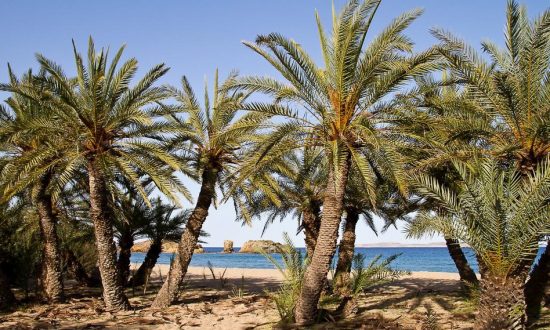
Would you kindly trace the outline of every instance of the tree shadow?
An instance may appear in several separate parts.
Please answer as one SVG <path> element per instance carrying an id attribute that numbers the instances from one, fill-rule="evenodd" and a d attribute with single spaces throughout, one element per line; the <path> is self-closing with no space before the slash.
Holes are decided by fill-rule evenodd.
<path id="1" fill-rule="evenodd" d="M 374 290 L 381 290 L 404 291 L 399 296 L 382 300 L 360 307 L 360 311 L 374 310 L 379 309 L 385 309 L 405 302 L 409 302 L 408 311 L 415 310 L 423 304 L 427 297 L 436 302 L 445 310 L 450 311 L 455 307 L 447 301 L 444 297 L 449 298 L 456 298 L 460 296 L 460 288 L 456 280 L 437 280 L 418 278 L 407 278 L 390 283 L 384 287 L 376 288 Z"/>
<path id="2" fill-rule="evenodd" d="M 353 329 L 376 330 L 392 330 L 403 329 L 401 325 L 395 320 L 384 318 L 380 313 L 372 314 L 369 314 L 358 316 L 351 319 L 340 320 L 332 322 L 325 322 L 307 326 L 299 326 L 295 324 L 277 324 L 272 327 L 272 329 L 282 330 L 299 329 L 325 330 L 340 329 L 349 330 Z"/>

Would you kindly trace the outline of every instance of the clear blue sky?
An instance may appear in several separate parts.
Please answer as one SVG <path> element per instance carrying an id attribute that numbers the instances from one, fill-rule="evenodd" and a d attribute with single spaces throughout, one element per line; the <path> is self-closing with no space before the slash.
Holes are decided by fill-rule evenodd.
<path id="1" fill-rule="evenodd" d="M 241 40 L 253 40 L 257 34 L 279 32 L 300 42 L 318 60 L 320 56 L 313 11 L 317 9 L 326 24 L 330 23 L 331 1 L 266 0 L 200 1 L 147 1 L 143 0 L 109 1 L 69 1 L 55 0 L 45 1 L 5 0 L 0 2 L 0 66 L 0 81 L 7 81 L 7 71 L 3 65 L 9 62 L 18 74 L 30 67 L 36 67 L 35 53 L 40 52 L 63 66 L 68 73 L 74 73 L 71 44 L 71 39 L 75 39 L 78 48 L 85 53 L 88 36 L 93 35 L 97 46 L 109 46 L 116 49 L 122 44 L 127 44 L 126 55 L 137 58 L 143 70 L 163 61 L 172 68 L 163 79 L 162 83 L 177 84 L 181 76 L 185 74 L 197 90 L 201 90 L 206 76 L 211 78 L 217 66 L 223 75 L 233 69 L 238 69 L 243 74 L 274 75 L 274 71 L 261 59 L 241 44 Z M 443 27 L 453 32 L 478 48 L 481 40 L 490 39 L 502 44 L 506 0 L 384 0 L 373 24 L 370 36 L 374 35 L 394 17 L 406 10 L 418 7 L 425 8 L 425 13 L 410 28 L 407 33 L 416 43 L 418 49 L 423 49 L 435 42 L 427 30 L 432 27 Z M 259 239 L 263 224 L 259 223 L 250 228 L 235 223 L 232 204 L 226 204 L 211 212 L 204 229 L 212 235 L 208 240 L 209 246 L 220 246 L 224 239 L 233 239 L 237 247 L 246 239 Z M 387 242 L 404 242 L 404 237 L 400 230 L 390 230 L 376 238 L 363 223 L 358 226 L 358 243 Z M 283 231 L 296 233 L 296 220 L 289 219 L 283 223 L 272 225 L 264 237 L 269 239 L 280 240 Z M 532 17 L 550 6 L 548 0 L 523 1 Z M 198 185 L 187 182 L 196 197 Z M 298 246 L 304 246 L 300 236 L 295 240 Z M 344 1 L 338 0 L 334 3 L 338 9 Z M 2 100 L 7 96 L 0 93 Z"/>

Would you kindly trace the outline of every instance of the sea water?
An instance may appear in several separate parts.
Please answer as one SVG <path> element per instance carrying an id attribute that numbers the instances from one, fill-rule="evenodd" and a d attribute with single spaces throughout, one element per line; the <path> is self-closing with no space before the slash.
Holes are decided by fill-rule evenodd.
<path id="1" fill-rule="evenodd" d="M 384 258 L 396 254 L 401 254 L 392 264 L 393 268 L 400 270 L 413 271 L 444 272 L 458 272 L 452 260 L 446 247 L 391 247 L 379 248 L 373 247 L 371 248 L 356 248 L 354 252 L 366 255 L 365 264 L 366 266 L 375 256 L 380 255 Z M 223 247 L 204 247 L 206 253 L 194 254 L 190 266 L 201 267 L 207 267 L 209 261 L 215 268 L 241 268 L 264 269 L 272 269 L 276 267 L 261 254 L 238 253 L 238 247 L 235 253 L 227 254 L 222 253 Z M 463 248 L 465 255 L 474 271 L 478 272 L 478 265 L 472 250 L 469 248 Z M 162 253 L 157 262 L 160 264 L 170 264 L 170 260 L 174 257 L 172 253 Z M 145 257 L 145 253 L 132 253 L 131 262 L 140 264 Z M 273 254 L 273 257 L 280 262 L 281 258 L 279 254 Z M 299 248 L 303 255 L 305 255 L 305 248 Z M 539 251 L 539 255 L 543 252 L 542 247 Z"/>
<path id="2" fill-rule="evenodd" d="M 445 247 L 423 247 L 405 248 L 401 247 L 391 248 L 371 248 L 356 248 L 354 252 L 366 255 L 365 264 L 368 264 L 375 256 L 380 255 L 384 258 L 396 254 L 401 254 L 392 264 L 395 269 L 413 271 L 448 272 L 456 272 L 456 268 Z M 238 247 L 235 253 L 227 254 L 221 253 L 224 248 L 218 247 L 205 247 L 205 253 L 197 254 L 193 255 L 190 266 L 201 267 L 206 267 L 209 262 L 216 268 L 238 268 L 271 269 L 275 268 L 273 264 L 260 254 L 238 253 Z M 472 268 L 477 272 L 477 263 L 473 254 L 469 248 L 463 248 L 464 252 Z M 170 260 L 174 257 L 172 253 L 162 253 L 157 262 L 160 264 L 170 264 Z M 145 253 L 132 253 L 131 263 L 141 263 L 145 257 Z M 280 262 L 281 258 L 279 254 L 273 254 L 273 257 Z M 299 248 L 303 255 L 305 255 L 305 249 Z"/>

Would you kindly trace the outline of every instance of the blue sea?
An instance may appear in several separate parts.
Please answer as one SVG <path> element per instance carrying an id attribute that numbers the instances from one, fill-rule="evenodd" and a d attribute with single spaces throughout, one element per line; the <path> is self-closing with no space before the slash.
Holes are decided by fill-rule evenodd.
<path id="1" fill-rule="evenodd" d="M 388 257 L 394 254 L 401 254 L 392 264 L 395 269 L 409 271 L 450 272 L 457 272 L 456 268 L 450 256 L 446 247 L 415 247 L 377 248 L 374 247 L 370 248 L 356 248 L 354 252 L 364 254 L 366 257 L 365 264 L 368 264 L 371 259 L 378 255 Z M 221 253 L 223 247 L 204 247 L 206 253 L 193 255 L 190 266 L 203 267 L 207 267 L 209 261 L 215 268 L 241 268 L 264 269 L 272 269 L 276 267 L 260 254 L 243 254 L 239 253 L 225 254 Z M 478 272 L 478 265 L 472 250 L 468 248 L 463 248 L 465 254 L 470 264 L 474 271 Z M 173 253 L 162 253 L 157 262 L 160 264 L 170 264 Z M 145 253 L 132 253 L 131 262 L 136 263 L 141 263 L 145 257 Z M 277 254 L 272 254 L 276 260 L 281 261 L 281 257 Z M 305 254 L 305 248 L 300 248 L 304 256 Z M 539 251 L 539 256 L 543 251 L 543 247 Z"/>
<path id="2" fill-rule="evenodd" d="M 457 271 L 446 247 L 415 247 L 377 248 L 373 247 L 371 248 L 356 248 L 354 253 L 363 253 L 366 257 L 365 264 L 368 264 L 371 259 L 378 255 L 388 257 L 394 254 L 401 254 L 392 264 L 395 269 L 416 272 L 422 271 L 431 272 L 445 272 L 456 273 Z M 220 252 L 224 249 L 220 247 L 204 247 L 205 253 L 195 254 L 191 260 L 191 266 L 200 267 L 206 267 L 209 261 L 215 268 L 248 268 L 271 269 L 276 267 L 261 254 L 237 253 L 226 254 Z M 471 249 L 467 248 L 463 248 L 465 255 L 474 271 L 478 272 L 477 262 Z M 170 264 L 173 253 L 162 253 L 157 262 L 160 264 Z M 145 253 L 132 253 L 131 262 L 140 264 L 145 257 Z M 272 254 L 276 260 L 281 261 L 281 256 L 278 254 Z M 298 248 L 302 251 L 302 255 L 305 255 L 305 248 Z M 541 247 L 539 250 L 539 256 L 544 251 Z M 234 250 L 238 251 L 238 247 Z"/>
<path id="3" fill-rule="evenodd" d="M 374 257 L 381 254 L 384 257 L 388 257 L 394 254 L 401 254 L 392 264 L 395 269 L 411 271 L 452 272 L 456 272 L 456 268 L 445 247 L 383 248 L 356 248 L 354 252 L 366 255 L 365 265 Z M 202 267 L 206 267 L 209 261 L 215 268 L 242 268 L 265 269 L 271 269 L 276 268 L 262 254 L 243 254 L 239 253 L 225 254 L 221 253 L 224 248 L 218 247 L 204 247 L 206 253 L 200 254 L 195 254 L 192 259 L 190 266 Z M 463 248 L 469 262 L 473 269 L 477 272 L 477 264 L 473 252 L 468 248 Z M 157 262 L 160 264 L 170 264 L 173 253 L 162 253 Z M 131 263 L 141 263 L 145 257 L 145 253 L 132 253 Z M 281 257 L 277 254 L 273 254 L 274 258 L 280 261 Z M 301 248 L 302 254 L 305 255 L 305 249 Z"/>

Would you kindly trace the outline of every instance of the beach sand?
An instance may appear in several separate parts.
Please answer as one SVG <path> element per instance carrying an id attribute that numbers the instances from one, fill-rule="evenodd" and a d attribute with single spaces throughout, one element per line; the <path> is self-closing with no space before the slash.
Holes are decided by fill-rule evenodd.
<path id="1" fill-rule="evenodd" d="M 283 277 L 279 271 L 275 269 L 251 269 L 231 268 L 227 268 L 225 276 L 229 279 L 241 279 L 242 275 L 246 278 L 260 278 L 272 281 L 281 281 Z M 459 273 L 437 272 L 412 272 L 411 275 L 404 276 L 403 278 L 431 279 L 444 280 L 459 280 Z M 210 271 L 207 267 L 188 267 L 188 275 L 201 276 L 204 274 L 211 276 Z M 158 265 L 155 269 L 158 276 L 159 272 L 159 268 L 162 274 L 167 274 L 169 269 L 169 265 Z M 216 275 L 225 270 L 222 268 L 214 268 Z"/>
<path id="2" fill-rule="evenodd" d="M 0 317 L 0 328 L 23 328 L 87 329 L 92 328 L 127 329 L 271 329 L 276 325 L 278 318 L 276 307 L 266 294 L 266 290 L 276 290 L 283 276 L 275 269 L 214 269 L 215 280 L 208 268 L 190 267 L 178 303 L 166 309 L 154 310 L 149 308 L 155 294 L 169 270 L 168 265 L 156 265 L 154 273 L 154 279 L 144 291 L 143 287 L 127 289 L 127 294 L 133 307 L 133 311 L 112 313 L 103 310 L 103 305 L 98 289 L 80 288 L 70 281 L 66 283 L 70 298 L 67 303 L 52 305 L 30 305 L 23 309 Z M 459 291 L 458 274 L 449 273 L 416 272 L 395 282 L 373 289 L 359 297 L 359 313 L 353 320 L 326 323 L 316 326 L 317 329 L 352 329 L 356 328 L 371 329 L 419 329 L 430 319 L 436 319 L 441 329 L 469 329 L 472 325 L 473 311 L 472 304 L 465 300 Z"/>

